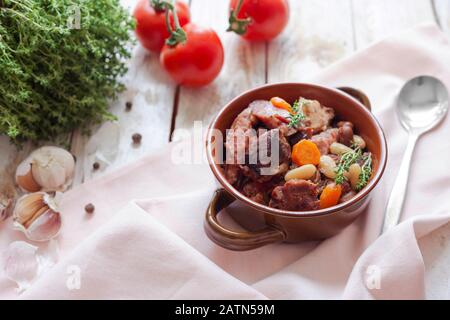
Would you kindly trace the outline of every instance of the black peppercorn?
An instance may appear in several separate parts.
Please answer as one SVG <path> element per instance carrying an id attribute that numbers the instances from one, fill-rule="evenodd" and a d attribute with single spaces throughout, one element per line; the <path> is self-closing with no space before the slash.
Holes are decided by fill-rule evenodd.
<path id="1" fill-rule="evenodd" d="M 138 133 L 136 133 L 132 135 L 132 139 L 134 144 L 140 144 L 142 139 L 142 135 Z"/>
<path id="2" fill-rule="evenodd" d="M 89 213 L 90 214 L 94 212 L 95 208 L 95 206 L 91 203 L 90 203 L 86 205 L 85 208 L 86 213 Z"/>

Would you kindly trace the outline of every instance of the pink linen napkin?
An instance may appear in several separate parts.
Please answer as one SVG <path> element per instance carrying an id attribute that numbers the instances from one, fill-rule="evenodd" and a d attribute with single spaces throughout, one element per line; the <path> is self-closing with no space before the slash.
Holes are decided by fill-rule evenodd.
<path id="1" fill-rule="evenodd" d="M 298 244 L 276 244 L 246 252 L 228 251 L 212 243 L 203 232 L 204 212 L 217 185 L 206 164 L 173 164 L 170 157 L 189 141 L 173 143 L 159 154 L 145 158 L 114 173 L 79 186 L 65 194 L 62 206 L 63 226 L 58 241 L 60 251 L 58 263 L 34 281 L 30 288 L 19 295 L 15 289 L 15 283 L 0 275 L 0 298 L 51 299 L 332 299 L 357 299 L 424 298 L 424 264 L 418 241 L 426 235 L 449 222 L 450 154 L 450 116 L 431 133 L 424 136 L 418 143 L 411 170 L 410 185 L 401 224 L 379 237 L 386 202 L 404 151 L 406 135 L 393 113 L 397 94 L 404 82 L 417 75 L 426 74 L 438 77 L 450 88 L 450 42 L 435 26 L 424 26 L 384 40 L 327 69 L 311 82 L 332 86 L 351 86 L 362 89 L 371 99 L 374 112 L 384 128 L 389 144 L 389 161 L 384 177 L 376 189 L 368 209 L 351 225 L 338 235 L 323 241 Z M 11 241 L 25 239 L 20 233 L 11 230 L 11 220 L 0 226 L 0 250 L 6 248 Z M 95 213 L 89 216 L 84 213 L 86 203 L 95 203 Z M 78 277 L 77 286 L 70 285 L 75 270 Z M 229 224 L 234 224 L 224 212 L 221 217 Z M 228 210 L 244 210 L 238 204 Z"/>

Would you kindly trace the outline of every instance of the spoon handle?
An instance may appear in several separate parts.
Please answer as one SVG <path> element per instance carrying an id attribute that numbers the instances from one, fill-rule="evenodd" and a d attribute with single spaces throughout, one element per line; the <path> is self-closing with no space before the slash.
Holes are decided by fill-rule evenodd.
<path id="1" fill-rule="evenodd" d="M 396 225 L 400 218 L 405 196 L 406 194 L 411 161 L 414 150 L 415 145 L 418 138 L 418 134 L 409 134 L 407 146 L 402 160 L 401 165 L 390 195 L 385 214 L 384 224 L 383 226 L 382 233 L 386 232 L 390 228 Z"/>

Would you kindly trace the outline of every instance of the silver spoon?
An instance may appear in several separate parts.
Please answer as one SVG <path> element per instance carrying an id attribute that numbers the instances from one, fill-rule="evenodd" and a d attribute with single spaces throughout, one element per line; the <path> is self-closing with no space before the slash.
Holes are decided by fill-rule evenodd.
<path id="1" fill-rule="evenodd" d="M 448 109 L 448 93 L 444 84 L 439 80 L 430 76 L 419 76 L 408 81 L 404 86 L 399 94 L 397 108 L 397 114 L 403 127 L 407 130 L 409 135 L 406 149 L 387 205 L 382 233 L 398 223 L 401 213 L 407 188 L 410 165 L 415 145 L 419 137 L 433 128 L 445 117 Z"/>

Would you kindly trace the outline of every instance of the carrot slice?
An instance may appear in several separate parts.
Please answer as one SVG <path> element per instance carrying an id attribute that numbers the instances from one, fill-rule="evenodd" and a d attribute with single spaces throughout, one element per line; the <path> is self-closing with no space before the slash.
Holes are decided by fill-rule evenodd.
<path id="1" fill-rule="evenodd" d="M 293 113 L 293 111 L 291 105 L 283 99 L 279 97 L 272 97 L 270 101 L 274 107 L 278 108 L 283 109 L 291 113 Z"/>
<path id="2" fill-rule="evenodd" d="M 320 196 L 320 207 L 321 209 L 328 208 L 334 206 L 338 203 L 341 196 L 342 190 L 342 186 L 334 183 L 331 183 L 326 186 L 322 192 Z"/>
<path id="3" fill-rule="evenodd" d="M 309 140 L 302 140 L 294 145 L 292 151 L 292 161 L 300 166 L 308 164 L 318 165 L 320 163 L 320 159 L 321 155 L 319 150 L 316 144 Z"/>

